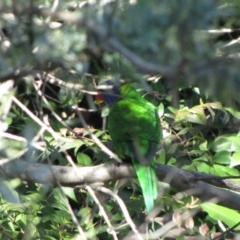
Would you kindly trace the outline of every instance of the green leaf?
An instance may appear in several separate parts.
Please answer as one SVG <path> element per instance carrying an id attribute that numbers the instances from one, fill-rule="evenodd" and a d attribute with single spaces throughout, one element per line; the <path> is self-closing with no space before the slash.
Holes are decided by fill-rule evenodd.
<path id="1" fill-rule="evenodd" d="M 171 112 L 173 113 L 177 113 L 177 109 L 172 107 L 173 106 L 169 106 L 167 109 Z"/>
<path id="2" fill-rule="evenodd" d="M 230 151 L 232 152 L 237 151 L 240 147 L 240 137 L 234 136 L 230 136 L 226 139 L 230 142 L 231 142 L 231 147 Z"/>
<path id="3" fill-rule="evenodd" d="M 26 149 L 27 145 L 27 142 L 22 141 L 18 141 L 11 139 L 4 138 L 0 138 L 0 157 L 4 158 L 6 157 L 12 159 L 20 157 Z"/>
<path id="4" fill-rule="evenodd" d="M 163 103 L 160 103 L 160 104 L 157 109 L 158 111 L 158 116 L 161 117 L 163 116 L 164 112 L 164 107 Z"/>
<path id="5" fill-rule="evenodd" d="M 233 153 L 233 154 L 231 158 L 231 160 L 230 167 L 234 167 L 240 165 L 240 152 L 237 152 Z"/>
<path id="6" fill-rule="evenodd" d="M 194 114 L 190 115 L 187 115 L 186 118 L 187 121 L 200 124 L 205 125 L 206 123 L 206 119 L 205 115 L 201 114 Z"/>
<path id="7" fill-rule="evenodd" d="M 8 181 L 1 181 L 0 189 L 0 193 L 3 198 L 10 202 L 15 203 L 20 203 L 20 201 L 19 194 L 13 189 Z"/>
<path id="8" fill-rule="evenodd" d="M 212 150 L 216 151 L 214 152 L 227 151 L 232 152 L 237 151 L 240 147 L 240 137 L 239 137 L 235 135 L 223 135 L 219 137 L 215 139 L 215 140 L 211 145 Z"/>
<path id="9" fill-rule="evenodd" d="M 219 176 L 228 176 L 232 175 L 233 176 L 237 176 L 239 175 L 239 171 L 237 169 L 228 167 L 227 166 L 223 166 L 221 165 L 215 164 L 212 166 L 204 162 L 199 162 L 195 163 L 195 159 L 194 161 L 191 165 L 187 165 L 183 167 L 184 169 L 189 170 L 203 172 L 216 175 Z"/>
<path id="10" fill-rule="evenodd" d="M 240 119 L 240 111 L 236 111 L 235 109 L 227 107 L 226 109 L 225 107 L 226 110 L 232 114 L 235 118 Z"/>
<path id="11" fill-rule="evenodd" d="M 86 166 L 88 166 L 92 164 L 92 159 L 87 155 L 83 153 L 78 153 L 77 156 L 77 160 L 78 164 Z"/>
<path id="12" fill-rule="evenodd" d="M 87 207 L 83 207 L 85 208 L 81 208 L 77 214 L 77 215 L 81 217 L 81 219 L 80 224 L 84 223 L 85 224 L 86 223 L 86 219 L 89 219 L 89 215 L 91 211 L 91 209 Z"/>
<path id="13" fill-rule="evenodd" d="M 156 162 L 161 163 L 165 163 L 165 160 L 166 154 L 164 149 L 161 149 L 159 153 L 159 155 L 157 159 L 156 158 Z"/>
<path id="14" fill-rule="evenodd" d="M 229 166 L 224 166 L 215 164 L 214 167 L 210 173 L 213 174 L 221 176 L 237 176 L 239 175 L 239 171 L 237 169 L 228 167 Z M 235 181 L 240 181 L 236 179 Z"/>
<path id="15" fill-rule="evenodd" d="M 96 137 L 100 137 L 102 135 L 106 133 L 106 131 L 99 130 L 97 131 L 95 132 L 97 133 L 94 133 Z"/>
<path id="16" fill-rule="evenodd" d="M 64 151 L 70 149 L 76 148 L 79 149 L 84 143 L 85 142 L 79 139 L 73 139 L 69 138 L 69 141 L 63 142 L 65 141 L 59 140 L 58 141 L 53 143 L 52 145 L 56 147 L 59 147 L 59 152 Z"/>
<path id="17" fill-rule="evenodd" d="M 176 164 L 176 159 L 172 157 L 172 158 L 169 159 L 167 163 L 168 165 L 172 165 Z"/>
<path id="18" fill-rule="evenodd" d="M 62 187 L 62 189 L 66 196 L 67 196 L 73 200 L 73 201 L 77 202 L 76 195 L 75 197 L 74 189 L 69 187 Z"/>
<path id="19" fill-rule="evenodd" d="M 5 121 L 9 126 L 12 122 L 13 120 L 13 118 L 8 116 Z"/>
<path id="20" fill-rule="evenodd" d="M 213 163 L 224 164 L 230 164 L 232 157 L 231 158 L 231 153 L 228 151 L 224 150 L 224 151 L 217 152 L 213 157 Z"/>
<path id="21" fill-rule="evenodd" d="M 13 232 L 15 232 L 15 225 L 11 222 L 9 220 L 8 225 L 12 231 Z"/>
<path id="22" fill-rule="evenodd" d="M 59 209 L 63 211 L 68 211 L 68 208 L 67 208 L 65 199 L 61 191 L 59 190 L 61 189 L 55 189 L 54 188 L 53 193 L 55 200 L 58 200 L 51 203 L 51 206 Z"/>
<path id="23" fill-rule="evenodd" d="M 186 107 L 183 107 L 185 108 L 179 110 L 176 115 L 175 120 L 176 122 L 180 122 L 185 120 L 186 121 L 201 124 L 205 125 L 206 123 L 206 116 L 204 114 L 203 107 L 201 106 L 197 106 L 190 109 Z"/>
<path id="24" fill-rule="evenodd" d="M 182 129 L 178 134 L 179 135 L 183 135 L 191 131 L 192 130 L 194 129 L 191 127 L 186 127 Z"/>
<path id="25" fill-rule="evenodd" d="M 105 117 L 108 116 L 109 112 L 109 108 L 108 107 L 104 107 L 102 110 L 101 115 L 101 117 Z"/>
<path id="26" fill-rule="evenodd" d="M 227 141 L 226 140 L 224 137 L 221 137 L 217 138 L 212 144 L 212 148 L 211 146 L 212 150 L 214 150 L 215 152 L 226 151 L 230 151 L 231 145 L 231 143 Z"/>
<path id="27" fill-rule="evenodd" d="M 208 213 L 213 219 L 222 221 L 223 222 L 229 227 L 232 227 L 239 222 L 240 217 L 240 213 L 234 210 L 211 203 L 205 203 L 201 204 L 202 209 Z M 238 226 L 234 229 L 236 230 L 240 230 L 240 226 Z"/>
<path id="28" fill-rule="evenodd" d="M 199 145 L 199 149 L 203 151 L 207 151 L 208 149 L 208 143 L 209 142 L 205 141 Z"/>
<path id="29" fill-rule="evenodd" d="M 168 150 L 168 154 L 172 154 L 175 153 L 179 146 L 181 146 L 181 144 L 179 143 L 176 143 L 172 144 Z"/>

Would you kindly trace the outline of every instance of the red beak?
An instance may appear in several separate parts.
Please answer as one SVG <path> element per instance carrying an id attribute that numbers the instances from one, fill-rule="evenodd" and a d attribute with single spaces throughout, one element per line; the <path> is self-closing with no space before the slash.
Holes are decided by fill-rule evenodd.
<path id="1" fill-rule="evenodd" d="M 95 101 L 94 101 L 96 105 L 102 106 L 103 103 L 104 105 L 104 99 L 103 94 L 99 93 L 100 94 L 95 95 Z"/>

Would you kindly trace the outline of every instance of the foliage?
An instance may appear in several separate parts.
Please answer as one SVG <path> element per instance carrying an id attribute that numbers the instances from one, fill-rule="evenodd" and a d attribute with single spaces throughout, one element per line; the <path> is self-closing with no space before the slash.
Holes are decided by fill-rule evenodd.
<path id="1" fill-rule="evenodd" d="M 163 137 L 157 157 L 156 162 L 221 176 L 239 176 L 240 166 L 240 144 L 239 125 L 240 113 L 238 93 L 240 91 L 239 78 L 238 33 L 240 5 L 238 0 L 198 1 L 182 0 L 140 1 L 50 1 L 46 0 L 30 1 L 13 1 L 5 0 L 0 3 L 0 156 L 1 162 L 21 159 L 30 163 L 37 163 L 71 166 L 78 164 L 82 166 L 92 166 L 112 160 L 103 150 L 96 138 L 103 144 L 111 149 L 111 141 L 101 116 L 107 116 L 108 112 L 106 107 L 95 103 L 94 95 L 98 89 L 96 85 L 110 76 L 117 82 L 121 79 L 132 82 L 143 96 L 157 106 L 163 129 Z M 84 239 L 80 233 L 82 229 L 87 239 L 113 239 L 113 229 L 117 230 L 119 239 L 127 238 L 131 230 L 117 201 L 96 191 L 96 196 L 106 212 L 113 228 L 109 227 L 92 194 L 85 188 L 56 187 L 32 182 L 24 182 L 21 178 L 9 180 L 0 175 L 1 186 L 0 211 L 1 239 Z M 209 203 L 204 203 L 190 196 L 175 198 L 176 191 L 161 184 L 161 189 L 165 189 L 163 196 L 156 201 L 156 206 L 162 209 L 149 227 L 149 233 L 155 232 L 170 222 L 172 227 L 157 238 L 173 236 L 177 239 L 187 236 L 215 236 L 238 223 L 239 215 L 237 211 Z M 132 219 L 137 226 L 141 226 L 145 219 L 143 199 L 137 182 L 133 180 L 122 183 L 113 181 L 105 184 L 107 188 L 116 191 L 126 205 Z M 232 232 L 240 229 L 238 225 Z"/>

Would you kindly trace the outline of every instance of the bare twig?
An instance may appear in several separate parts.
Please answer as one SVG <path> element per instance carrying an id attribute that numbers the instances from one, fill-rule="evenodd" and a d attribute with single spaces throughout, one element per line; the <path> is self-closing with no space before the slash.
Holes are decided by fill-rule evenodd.
<path id="1" fill-rule="evenodd" d="M 239 222 L 233 226 L 232 227 L 228 229 L 224 232 L 217 236 L 213 238 L 212 239 L 212 240 L 225 239 L 226 234 L 232 231 L 240 225 L 240 222 Z"/>
<path id="2" fill-rule="evenodd" d="M 70 131 L 73 132 L 71 128 L 69 128 L 67 124 L 64 123 L 62 119 L 53 109 L 47 100 L 44 96 L 41 90 L 35 85 L 37 84 L 33 84 L 35 89 L 40 97 L 41 97 L 42 101 L 44 102 L 51 112 L 51 113 L 58 121 L 59 122 Z M 64 151 L 66 157 L 69 163 L 75 168 L 76 168 L 76 165 L 70 156 L 67 152 L 68 151 Z"/>
<path id="3" fill-rule="evenodd" d="M 104 187 L 97 187 L 97 190 L 108 195 L 109 195 L 116 200 L 122 211 L 127 223 L 128 223 L 132 230 L 135 234 L 139 240 L 143 240 L 143 238 L 137 229 L 131 218 L 127 209 L 122 199 L 116 194 L 110 190 Z"/>
<path id="4" fill-rule="evenodd" d="M 92 188 L 90 186 L 86 185 L 86 188 L 94 200 L 98 207 L 109 228 L 109 231 L 108 232 L 114 236 L 112 237 L 116 240 L 118 240 L 117 234 L 108 217 L 104 209 L 104 208 L 98 199 Z"/>
<path id="5" fill-rule="evenodd" d="M 45 130 L 49 132 L 56 140 L 63 140 L 69 142 L 69 139 L 67 138 L 62 137 L 58 134 L 50 127 L 45 124 L 38 118 L 24 105 L 15 97 L 13 96 L 12 98 L 13 102 L 19 106 L 27 115 L 37 123 Z"/>
<path id="6" fill-rule="evenodd" d="M 104 152 L 109 156 L 115 160 L 121 163 L 122 162 L 120 158 L 114 153 L 103 144 L 96 135 L 91 132 L 89 128 L 80 111 L 77 110 L 77 104 L 75 104 L 76 111 L 79 118 L 83 126 L 88 133 L 96 144 L 100 147 L 100 149 Z"/>
<path id="7" fill-rule="evenodd" d="M 154 232 L 148 234 L 148 236 L 146 235 L 143 236 L 145 237 L 149 237 L 149 239 L 158 239 L 162 237 L 166 238 L 168 237 L 172 238 L 176 238 L 178 236 L 171 236 L 170 234 L 170 230 L 178 225 L 177 224 L 177 223 L 172 220 L 166 223 L 160 228 Z M 184 221 L 190 217 L 194 216 L 199 210 L 201 208 L 195 208 L 197 209 L 192 209 L 192 210 L 186 213 L 179 215 L 181 216 L 181 220 Z M 179 231 L 178 233 L 179 235 L 182 234 L 182 231 Z"/>
<path id="8" fill-rule="evenodd" d="M 10 79 L 14 79 L 14 80 L 22 78 L 28 76 L 32 76 L 33 78 L 40 79 L 46 82 L 57 85 L 57 86 L 76 90 L 81 92 L 86 93 L 93 95 L 95 95 L 99 92 L 97 92 L 97 87 L 90 90 L 86 90 L 86 88 L 84 85 L 77 83 L 67 82 L 52 75 L 47 73 L 47 72 L 39 70 L 18 70 L 1 77 L 0 80 L 0 82 L 4 82 Z M 91 74 L 86 74 L 86 76 L 89 76 Z M 13 80 L 10 81 L 14 82 Z"/>
<path id="9" fill-rule="evenodd" d="M 59 182 L 59 186 L 61 190 L 62 195 L 66 205 L 71 216 L 73 221 L 75 224 L 77 228 L 79 233 L 82 240 L 86 240 L 88 239 L 82 228 L 79 223 L 78 220 L 75 215 L 69 203 L 67 198 L 62 189 L 60 184 Z"/>
<path id="10" fill-rule="evenodd" d="M 59 180 L 55 174 L 54 169 L 53 171 L 53 166 L 51 164 L 50 160 L 48 156 L 46 156 L 48 163 L 49 169 L 51 172 L 56 182 L 56 184 L 59 188 L 62 195 L 64 201 L 72 218 L 72 219 L 76 226 L 78 230 L 80 236 L 82 240 L 87 240 L 87 236 L 85 234 L 76 217 L 72 209 L 64 192 L 62 188 L 62 185 Z M 76 167 L 74 168 L 73 166 L 74 171 L 76 171 Z"/>
<path id="11" fill-rule="evenodd" d="M 26 138 L 18 136 L 5 132 L 0 132 L 0 137 L 11 139 L 16 141 L 26 143 L 27 145 L 28 141 Z M 43 142 L 40 142 L 32 141 L 28 144 L 31 146 L 41 151 L 44 151 L 45 149 L 45 145 L 47 145 Z"/>

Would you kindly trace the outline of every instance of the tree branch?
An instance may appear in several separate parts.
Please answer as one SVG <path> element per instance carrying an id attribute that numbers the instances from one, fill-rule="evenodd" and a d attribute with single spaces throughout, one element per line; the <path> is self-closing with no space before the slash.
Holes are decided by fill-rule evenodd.
<path id="1" fill-rule="evenodd" d="M 25 181 L 29 181 L 48 184 L 57 185 L 57 181 L 64 186 L 75 186 L 87 183 L 89 184 L 99 182 L 103 182 L 120 179 L 136 177 L 135 172 L 131 164 L 124 164 L 110 163 L 89 167 L 80 167 L 74 168 L 66 166 L 52 166 L 44 164 L 31 163 L 20 160 L 11 160 L 13 161 L 1 162 L 0 167 L 0 175 L 7 179 L 19 178 Z M 214 186 L 215 185 L 230 189 L 228 185 L 230 181 L 222 180 L 216 181 L 217 176 L 180 169 L 170 166 L 158 163 L 156 166 L 156 172 L 160 181 L 168 183 L 174 188 L 179 191 L 184 191 L 191 195 L 199 198 L 204 201 L 212 200 L 220 205 L 240 211 L 240 195 L 231 191 Z M 205 183 L 197 179 L 206 179 Z M 239 191 L 239 188 L 234 189 Z"/>

